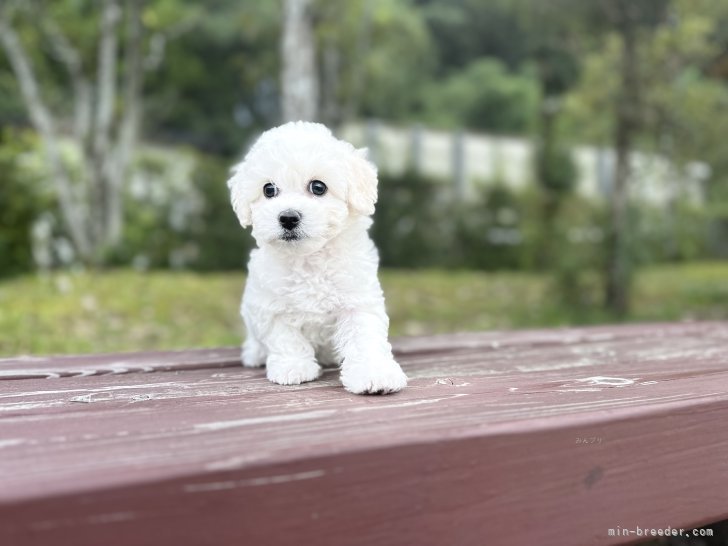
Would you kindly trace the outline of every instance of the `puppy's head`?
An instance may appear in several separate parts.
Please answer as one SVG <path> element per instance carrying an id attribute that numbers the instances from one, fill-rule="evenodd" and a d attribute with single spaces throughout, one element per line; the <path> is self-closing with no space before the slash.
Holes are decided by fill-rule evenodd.
<path id="1" fill-rule="evenodd" d="M 292 122 L 267 131 L 260 137 L 240 164 L 236 166 L 228 183 L 233 207 L 241 225 L 245 227 L 252 225 L 252 233 L 259 246 L 270 245 L 306 253 L 316 251 L 341 232 L 353 218 L 373 215 L 377 194 L 377 170 L 365 157 L 366 149 L 357 150 L 349 143 L 336 139 L 324 125 L 306 122 Z"/>

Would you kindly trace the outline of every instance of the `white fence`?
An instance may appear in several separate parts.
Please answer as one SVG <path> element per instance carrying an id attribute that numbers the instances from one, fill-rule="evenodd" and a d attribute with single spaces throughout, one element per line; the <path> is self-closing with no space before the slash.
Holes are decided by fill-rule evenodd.
<path id="1" fill-rule="evenodd" d="M 356 145 L 369 147 L 370 157 L 382 171 L 395 174 L 400 173 L 410 166 L 423 173 L 451 183 L 456 194 L 466 200 L 475 195 L 478 188 L 498 180 L 516 190 L 533 183 L 533 143 L 527 139 L 473 133 L 436 131 L 417 126 L 406 128 L 370 121 L 366 123 L 349 124 L 341 128 L 338 135 Z M 652 154 L 632 153 L 632 171 L 631 196 L 636 201 L 658 206 L 665 206 L 677 199 L 686 200 L 700 205 L 704 202 L 703 185 L 711 172 L 705 163 L 693 162 L 681 169 L 663 157 Z M 576 146 L 571 150 L 578 172 L 576 191 L 589 198 L 602 199 L 609 195 L 612 186 L 615 160 L 613 149 L 588 146 Z"/>

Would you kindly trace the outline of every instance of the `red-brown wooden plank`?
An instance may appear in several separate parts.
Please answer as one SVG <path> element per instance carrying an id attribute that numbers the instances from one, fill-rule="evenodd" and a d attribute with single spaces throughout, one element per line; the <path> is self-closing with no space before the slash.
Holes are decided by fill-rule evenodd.
<path id="1" fill-rule="evenodd" d="M 177 371 L 240 366 L 240 349 L 195 349 L 197 350 L 145 353 L 57 356 L 32 356 L 28 355 L 10 358 L 0 358 L 0 380 L 23 379 L 55 379 L 63 377 L 80 377 L 94 375 L 161 372 L 166 371 Z"/>
<path id="2" fill-rule="evenodd" d="M 264 371 L 239 368 L 236 349 L 0 361 L 0 400 L 0 544 L 279 544 L 606 544 L 626 541 L 607 534 L 609 528 L 688 527 L 728 517 L 728 323 L 698 323 L 469 334 L 397 340 L 398 358 L 411 378 L 409 389 L 392 396 L 354 396 L 343 390 L 333 369 L 316 382 L 296 387 L 275 386 L 264 379 Z"/>

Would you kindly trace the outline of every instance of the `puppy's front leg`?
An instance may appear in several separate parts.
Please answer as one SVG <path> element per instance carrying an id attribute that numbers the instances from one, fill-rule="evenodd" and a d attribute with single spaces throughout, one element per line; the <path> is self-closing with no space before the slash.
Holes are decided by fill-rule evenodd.
<path id="1" fill-rule="evenodd" d="M 407 385 L 407 377 L 393 357 L 390 344 L 387 339 L 388 327 L 388 317 L 383 310 L 377 313 L 362 311 L 350 311 L 341 316 L 337 325 L 336 342 L 340 352 L 344 358 L 342 365 L 341 378 L 342 383 L 347 390 L 355 394 L 372 393 L 386 393 L 397 392 Z"/>
<path id="2" fill-rule="evenodd" d="M 294 385 L 314 380 L 321 374 L 321 367 L 316 363 L 314 349 L 310 343 L 299 330 L 281 320 L 276 320 L 273 325 L 266 340 L 268 351 L 266 366 L 267 378 L 271 381 L 283 385 Z"/>

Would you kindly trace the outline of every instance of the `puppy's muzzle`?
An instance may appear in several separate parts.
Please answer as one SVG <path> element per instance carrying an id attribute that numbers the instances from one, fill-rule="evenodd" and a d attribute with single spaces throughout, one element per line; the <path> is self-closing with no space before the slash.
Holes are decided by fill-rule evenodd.
<path id="1" fill-rule="evenodd" d="M 279 214 L 279 223 L 285 230 L 290 231 L 294 230 L 298 226 L 300 222 L 302 217 L 300 212 L 290 209 L 284 211 Z"/>

